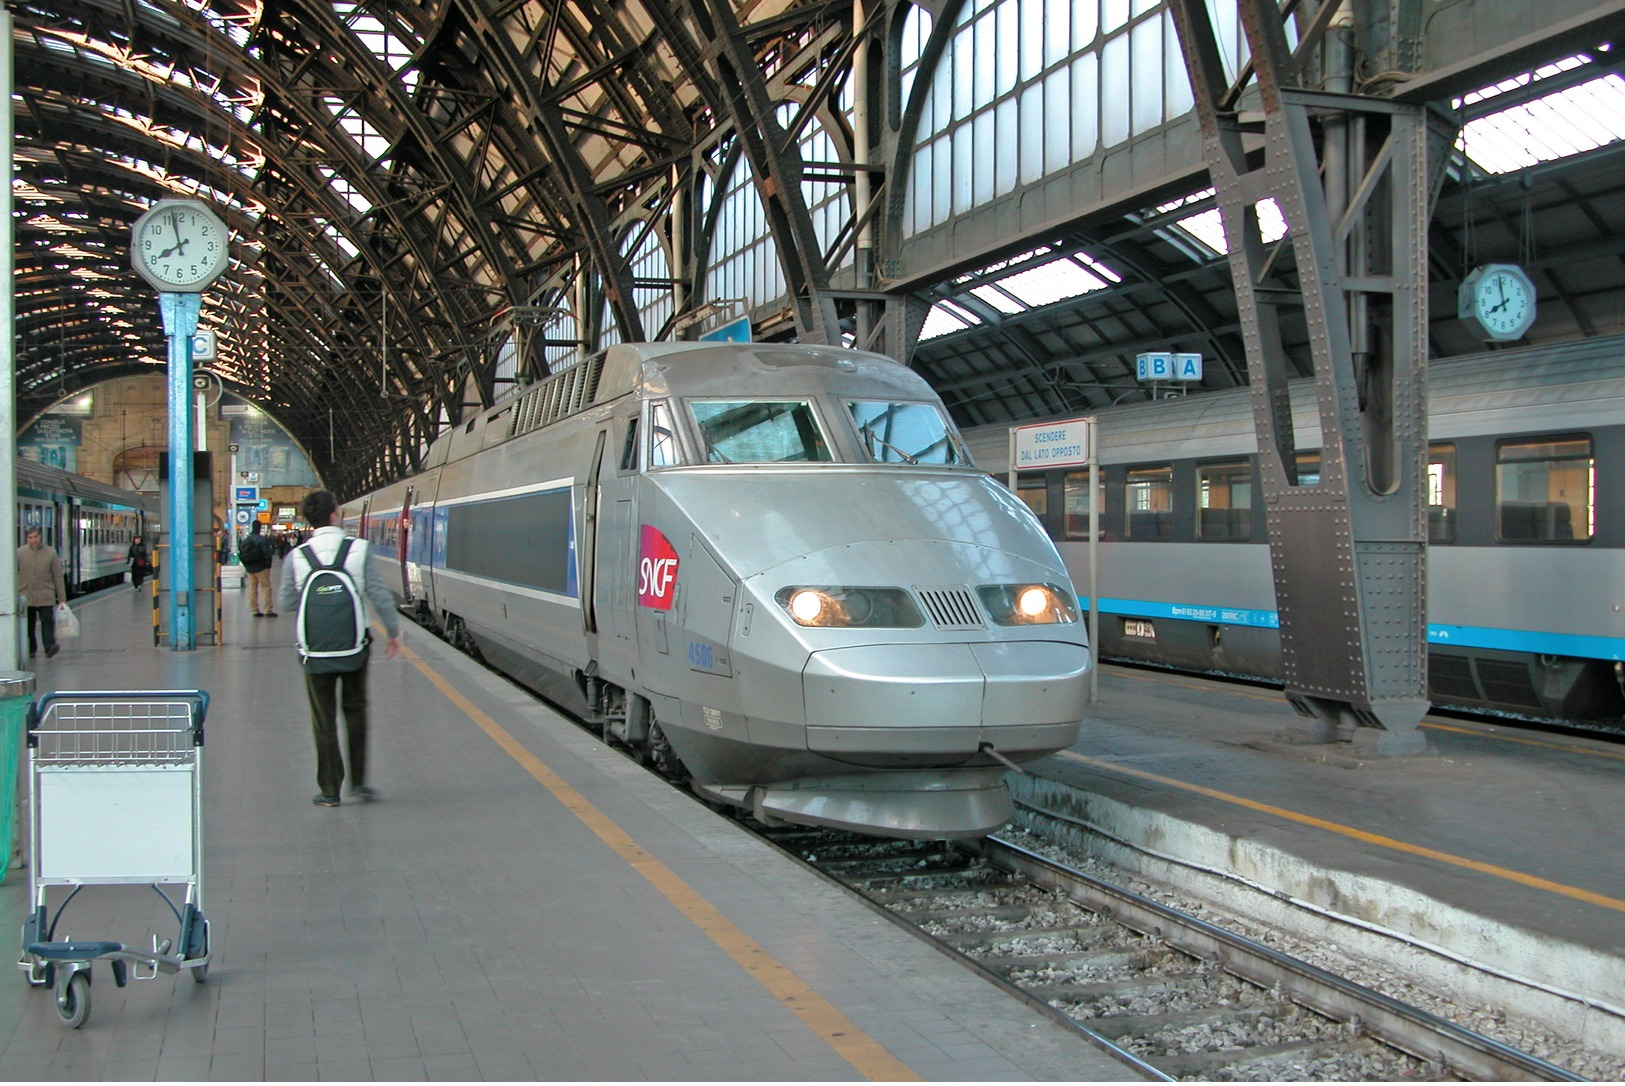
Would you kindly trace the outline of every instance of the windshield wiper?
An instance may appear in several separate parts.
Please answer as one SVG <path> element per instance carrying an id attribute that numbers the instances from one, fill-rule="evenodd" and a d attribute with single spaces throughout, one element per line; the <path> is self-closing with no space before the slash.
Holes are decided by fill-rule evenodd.
<path id="1" fill-rule="evenodd" d="M 910 465 L 916 465 L 920 462 L 913 456 L 894 445 L 879 437 L 870 426 L 866 425 L 861 427 L 861 434 L 872 443 L 876 443 L 895 454 Z M 869 450 L 873 456 L 872 446 Z"/>

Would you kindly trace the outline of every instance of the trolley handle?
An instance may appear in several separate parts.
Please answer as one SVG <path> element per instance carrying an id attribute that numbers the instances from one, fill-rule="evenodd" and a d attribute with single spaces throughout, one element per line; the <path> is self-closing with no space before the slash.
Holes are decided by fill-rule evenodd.
<path id="1" fill-rule="evenodd" d="M 193 704 L 192 720 L 193 746 L 201 747 L 204 743 L 204 724 L 210 699 L 206 690 L 157 690 L 123 691 L 94 690 L 80 691 L 54 691 L 41 696 L 29 707 L 26 725 L 27 746 L 35 750 L 38 746 L 38 726 L 53 701 L 110 700 L 124 701 L 139 698 L 188 700 Z"/>

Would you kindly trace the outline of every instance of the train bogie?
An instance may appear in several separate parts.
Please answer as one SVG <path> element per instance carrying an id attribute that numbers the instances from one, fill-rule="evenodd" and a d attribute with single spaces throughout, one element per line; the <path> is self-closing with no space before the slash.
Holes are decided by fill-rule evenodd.
<path id="1" fill-rule="evenodd" d="M 970 465 L 946 415 L 922 380 L 886 359 L 819 347 L 662 346 L 612 348 L 594 376 L 567 371 L 469 424 L 444 447 L 430 502 L 434 539 L 424 564 L 425 610 L 445 628 L 454 624 L 489 660 L 544 692 L 566 690 L 615 737 L 710 798 L 773 819 L 905 836 L 954 837 L 986 833 L 1011 814 L 1003 774 L 1009 766 L 1071 745 L 1082 717 L 1089 651 L 1061 558 L 1026 508 Z M 477 442 L 492 427 L 507 429 L 500 440 Z"/>

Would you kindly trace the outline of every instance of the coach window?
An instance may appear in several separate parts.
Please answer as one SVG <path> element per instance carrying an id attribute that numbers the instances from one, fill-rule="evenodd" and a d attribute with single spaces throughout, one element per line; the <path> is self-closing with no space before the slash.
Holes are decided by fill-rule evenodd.
<path id="1" fill-rule="evenodd" d="M 1504 442 L 1497 446 L 1497 520 L 1499 541 L 1511 544 L 1589 542 L 1595 530 L 1595 463 L 1590 439 L 1581 436 Z"/>
<path id="2" fill-rule="evenodd" d="M 1126 539 L 1170 539 L 1173 535 L 1173 470 L 1170 465 L 1132 469 L 1128 471 L 1125 493 L 1126 509 Z"/>
<path id="3" fill-rule="evenodd" d="M 1089 530 L 1090 492 L 1088 471 L 1067 471 L 1063 481 L 1064 517 L 1064 538 L 1069 539 L 1087 539 Z M 1106 485 L 1104 469 L 1097 469 L 1098 487 L 1103 506 Z M 1103 519 L 1101 525 L 1102 538 L 1105 534 Z M 1104 508 L 1100 513 L 1104 517 Z"/>
<path id="4" fill-rule="evenodd" d="M 1428 544 L 1448 544 L 1456 542 L 1457 532 L 1456 509 L 1456 447 L 1452 444 L 1434 444 L 1429 447 L 1427 475 Z"/>
<path id="5" fill-rule="evenodd" d="M 1213 541 L 1244 541 L 1250 539 L 1252 526 L 1252 468 L 1247 461 L 1199 465 L 1196 470 L 1197 506 L 1197 539 Z"/>
<path id="6" fill-rule="evenodd" d="M 649 437 L 649 467 L 654 468 L 679 465 L 683 462 L 670 406 L 667 401 L 657 401 L 651 404 L 649 411 L 650 422 Z"/>
<path id="7" fill-rule="evenodd" d="M 1297 483 L 1301 486 L 1311 486 L 1316 485 L 1320 482 L 1321 470 L 1321 456 L 1319 450 L 1297 453 L 1295 460 L 1298 478 Z"/>
<path id="8" fill-rule="evenodd" d="M 638 419 L 635 415 L 627 419 L 627 426 L 619 470 L 623 472 L 636 471 L 637 463 L 638 439 Z"/>
<path id="9" fill-rule="evenodd" d="M 1017 477 L 1017 495 L 1033 512 L 1041 522 L 1047 523 L 1048 501 L 1047 478 L 1041 474 L 1022 474 Z"/>

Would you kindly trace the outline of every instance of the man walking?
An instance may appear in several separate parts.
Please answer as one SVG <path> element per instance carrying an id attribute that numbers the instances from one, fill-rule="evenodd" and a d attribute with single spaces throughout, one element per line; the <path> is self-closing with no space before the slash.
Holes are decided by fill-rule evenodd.
<path id="1" fill-rule="evenodd" d="M 44 544 L 40 527 L 28 527 L 25 532 L 25 543 L 17 552 L 19 594 L 27 599 L 27 631 L 30 658 L 36 656 L 39 638 L 43 638 L 47 657 L 54 657 L 60 651 L 55 632 L 54 605 L 67 601 L 62 561 L 54 548 Z M 36 622 L 41 628 L 41 635 L 36 636 Z"/>
<path id="2" fill-rule="evenodd" d="M 346 769 L 338 740 L 338 718 L 341 707 L 347 736 L 350 795 L 366 803 L 377 797 L 375 791 L 366 785 L 368 711 L 366 690 L 368 646 L 363 645 L 352 659 L 336 662 L 331 658 L 310 656 L 305 661 L 305 679 L 316 749 L 319 792 L 312 800 L 317 806 L 338 807 Z M 382 622 L 389 634 L 385 658 L 395 657 L 400 651 L 399 620 L 387 588 L 379 579 L 370 576 L 369 546 L 365 540 L 350 538 L 336 523 L 338 502 L 330 492 L 316 489 L 303 500 L 302 513 L 314 530 L 309 541 L 286 556 L 277 603 L 298 615 L 299 637 L 306 638 L 307 606 L 301 599 L 306 582 L 321 569 L 333 567 L 343 553 L 342 570 L 368 603 L 365 611 Z"/>
<path id="3" fill-rule="evenodd" d="M 241 541 L 238 551 L 248 583 L 251 607 L 254 617 L 277 617 L 278 612 L 274 610 L 270 570 L 273 558 L 273 549 L 269 540 L 261 534 L 262 524 L 257 520 L 251 525 L 250 534 Z"/>

